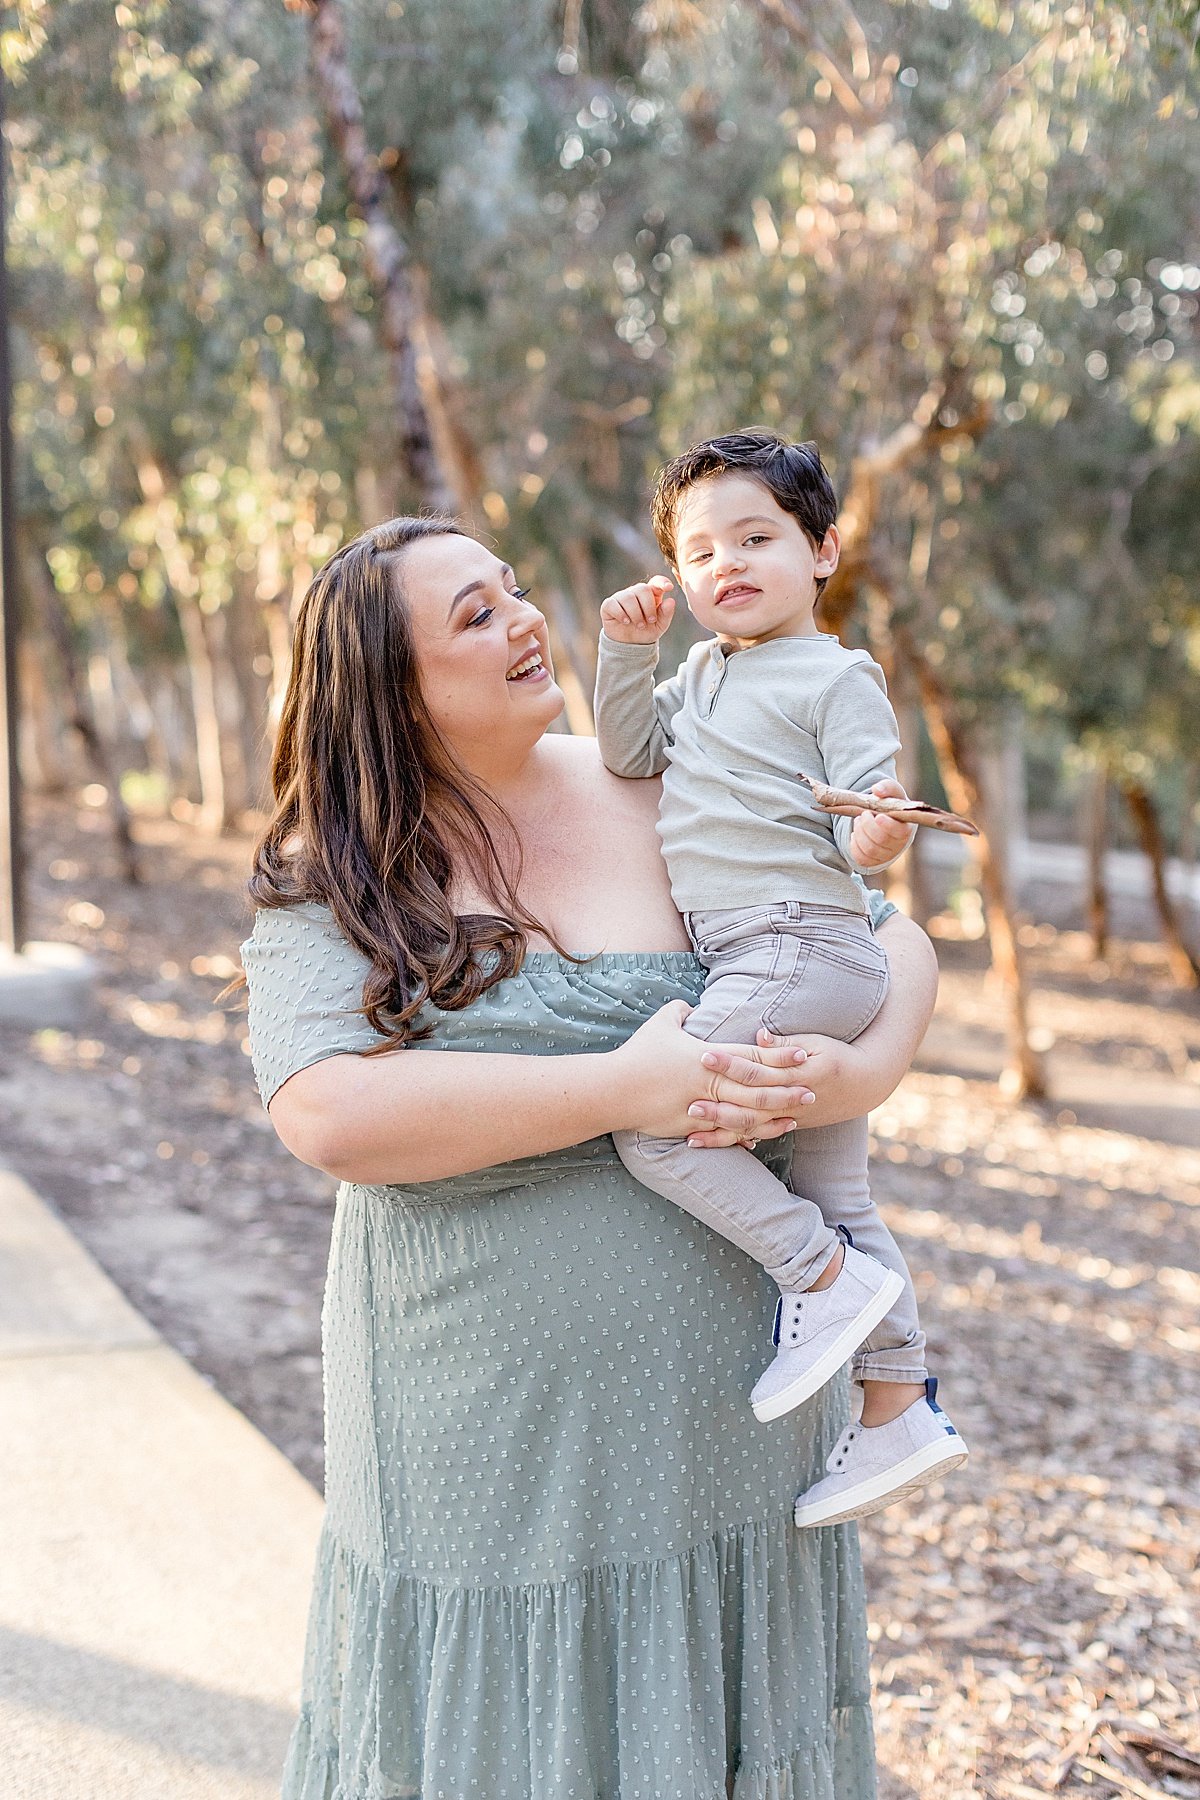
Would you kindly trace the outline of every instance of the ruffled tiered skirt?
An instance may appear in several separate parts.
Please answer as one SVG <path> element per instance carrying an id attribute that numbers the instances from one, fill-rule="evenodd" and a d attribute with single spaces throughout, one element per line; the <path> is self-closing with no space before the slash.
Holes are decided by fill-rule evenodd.
<path id="1" fill-rule="evenodd" d="M 310 1696 L 293 1740 L 285 1783 L 289 1800 L 726 1800 L 728 1779 L 736 1800 L 864 1800 L 874 1792 L 872 1731 L 857 1658 L 838 1655 L 839 1636 L 857 1628 L 856 1568 L 831 1533 L 798 1533 L 787 1516 L 727 1530 L 678 1556 L 648 1562 L 600 1565 L 573 1579 L 520 1586 L 454 1587 L 371 1570 L 325 1535 L 309 1646 Z"/>

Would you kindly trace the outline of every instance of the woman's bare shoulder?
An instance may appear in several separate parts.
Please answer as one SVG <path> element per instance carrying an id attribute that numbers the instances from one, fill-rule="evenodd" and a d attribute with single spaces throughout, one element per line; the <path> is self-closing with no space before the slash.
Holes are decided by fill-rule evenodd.
<path id="1" fill-rule="evenodd" d="M 569 780 L 579 793 L 586 792 L 618 810 L 640 817 L 656 818 L 661 789 L 660 778 L 630 779 L 614 775 L 602 762 L 595 737 L 563 735 L 546 741 L 553 744 L 553 753 L 560 765 L 564 778 Z"/>

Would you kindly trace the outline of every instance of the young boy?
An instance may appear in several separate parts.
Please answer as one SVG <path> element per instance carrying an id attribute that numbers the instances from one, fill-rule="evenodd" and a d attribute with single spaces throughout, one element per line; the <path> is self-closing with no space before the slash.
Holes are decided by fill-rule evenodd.
<path id="1" fill-rule="evenodd" d="M 658 643 L 675 610 L 668 580 L 652 578 L 604 601 L 596 695 L 598 743 L 607 768 L 629 778 L 664 775 L 658 828 L 674 896 L 709 979 L 686 1029 L 715 1042 L 754 1042 L 761 1027 L 780 1035 L 811 1030 L 849 1043 L 871 1022 L 887 991 L 886 959 L 874 940 L 856 873 L 886 868 L 907 846 L 913 829 L 881 814 L 846 819 L 821 812 L 797 777 L 899 797 L 894 760 L 900 744 L 882 673 L 867 655 L 815 629 L 814 606 L 839 557 L 835 495 L 815 447 L 754 430 L 699 443 L 661 471 L 652 507 L 656 537 L 698 623 L 717 634 L 695 645 L 675 676 L 655 686 Z M 750 1396 L 757 1418 L 775 1419 L 810 1397 L 853 1355 L 854 1418 L 828 1460 L 828 1474 L 796 1502 L 796 1523 L 815 1526 L 872 1513 L 966 1459 L 966 1446 L 936 1402 L 907 1266 L 868 1194 L 866 1119 L 798 1132 L 786 1186 L 744 1148 L 714 1150 L 630 1132 L 617 1135 L 617 1149 L 632 1174 L 756 1257 L 780 1287 L 773 1337 L 778 1352 Z"/>

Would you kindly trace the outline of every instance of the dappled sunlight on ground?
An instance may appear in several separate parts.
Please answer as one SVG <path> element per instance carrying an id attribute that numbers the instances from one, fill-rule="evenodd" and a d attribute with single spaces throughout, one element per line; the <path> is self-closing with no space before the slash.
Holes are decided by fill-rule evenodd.
<path id="1" fill-rule="evenodd" d="M 1157 945 L 1117 943 L 1098 978 L 1080 934 L 1039 929 L 1029 939 L 1036 1016 L 1058 1092 L 1050 1105 L 1014 1107 L 998 1098 L 999 1010 L 980 945 L 945 938 L 939 1015 L 914 1072 L 872 1120 L 875 1192 L 913 1268 L 942 1398 L 973 1448 L 967 1469 L 862 1526 L 871 1590 L 882 1800 L 1175 1795 L 1200 1796 L 1200 1773 L 1180 1753 L 1200 1713 L 1200 1577 L 1200 1000 L 1172 989 Z M 6 1118 L 4 1153 L 59 1209 L 148 1317 L 311 1476 L 320 1478 L 319 1302 L 333 1185 L 292 1161 L 275 1140 L 252 1087 L 241 1012 L 216 1008 L 249 921 L 241 896 L 249 839 L 200 840 L 181 820 L 138 821 L 148 881 L 140 890 L 120 885 L 95 811 L 37 808 L 36 932 L 83 944 L 101 965 L 95 1008 L 73 1031 L 0 1029 L 0 1111 Z"/>
<path id="2" fill-rule="evenodd" d="M 1193 999 L 1169 1002 L 1157 987 L 1152 997 L 1102 992 L 1064 1008 L 1056 992 L 1039 996 L 1065 1036 L 1109 1063 L 1105 1129 L 1087 1129 L 1054 1107 L 1007 1107 L 989 1082 L 916 1071 L 873 1120 L 875 1185 L 888 1220 L 914 1267 L 942 1399 L 971 1442 L 972 1462 L 937 1489 L 863 1524 L 874 1620 L 882 1800 L 991 1794 L 1014 1800 L 1033 1794 L 1200 1794 L 1200 1784 L 1131 1741 L 1140 1732 L 1189 1741 L 1200 1700 L 1198 1548 L 1200 1536 L 1200 1149 L 1122 1132 L 1121 1065 L 1172 1042 L 1178 1049 L 1161 1079 L 1191 1083 L 1200 1017 Z M 957 971 L 943 985 L 941 1011 L 957 1029 L 996 1019 L 979 974 Z M 1105 1766 L 1127 1783 L 1106 1785 Z"/>

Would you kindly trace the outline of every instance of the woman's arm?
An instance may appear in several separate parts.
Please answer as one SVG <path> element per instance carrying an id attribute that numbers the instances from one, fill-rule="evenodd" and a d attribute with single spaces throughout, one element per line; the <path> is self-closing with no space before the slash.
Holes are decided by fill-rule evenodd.
<path id="1" fill-rule="evenodd" d="M 828 1125 L 864 1115 L 886 1100 L 904 1076 L 928 1028 L 937 996 L 938 967 L 933 947 L 925 932 L 911 920 L 896 912 L 884 921 L 877 934 L 889 961 L 889 987 L 883 1006 L 870 1024 L 851 1045 L 811 1033 L 780 1036 L 760 1032 L 759 1045 L 808 1049 L 800 1074 L 816 1098 L 795 1115 L 800 1128 Z M 710 1128 L 691 1137 L 708 1147 L 723 1147 L 743 1140 L 744 1133 Z M 723 1053 L 713 1046 L 719 1068 L 724 1063 Z M 704 1104 L 706 1116 L 717 1123 L 713 1109 Z"/>
<path id="2" fill-rule="evenodd" d="M 685 1137 L 695 1126 L 692 1103 L 703 1103 L 718 1126 L 769 1138 L 791 1129 L 809 1090 L 791 1048 L 722 1053 L 720 1070 L 704 1066 L 711 1047 L 681 1029 L 687 1006 L 676 1001 L 652 1017 L 619 1049 L 606 1053 L 535 1056 L 405 1049 L 378 1057 L 337 1053 L 302 1069 L 285 1081 L 270 1101 L 269 1114 L 282 1143 L 298 1158 L 340 1179 L 369 1184 L 408 1184 L 441 1179 L 500 1163 L 559 1150 L 616 1129 L 641 1129 L 658 1136 Z"/>

